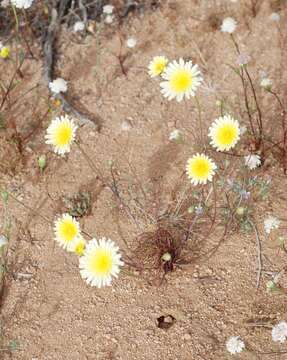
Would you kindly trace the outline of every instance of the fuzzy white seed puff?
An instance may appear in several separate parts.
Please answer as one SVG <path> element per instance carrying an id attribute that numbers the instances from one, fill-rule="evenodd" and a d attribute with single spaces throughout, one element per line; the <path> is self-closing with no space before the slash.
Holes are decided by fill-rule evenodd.
<path id="1" fill-rule="evenodd" d="M 163 73 L 168 63 L 168 59 L 164 56 L 155 56 L 150 62 L 148 66 L 149 74 L 152 78 L 160 75 Z"/>
<path id="2" fill-rule="evenodd" d="M 11 0 L 11 4 L 17 8 L 22 9 L 26 9 L 30 8 L 33 2 L 33 0 Z"/>
<path id="3" fill-rule="evenodd" d="M 70 152 L 70 148 L 75 139 L 75 135 L 76 133 L 77 127 L 74 122 L 74 120 L 69 118 L 66 114 L 65 116 L 56 117 L 51 123 L 47 129 L 47 132 L 45 136 L 46 144 L 52 145 L 54 149 L 54 152 L 62 156 L 66 153 Z"/>
<path id="4" fill-rule="evenodd" d="M 255 154 L 251 154 L 244 157 L 245 163 L 246 166 L 251 170 L 255 169 L 256 168 L 261 165 L 261 159 L 259 155 Z"/>
<path id="5" fill-rule="evenodd" d="M 280 224 L 280 220 L 273 216 L 270 216 L 264 220 L 264 228 L 266 233 L 269 234 L 270 234 L 272 230 L 278 229 Z"/>
<path id="6" fill-rule="evenodd" d="M 187 163 L 186 168 L 187 175 L 193 185 L 204 184 L 208 183 L 206 182 L 208 181 L 212 181 L 212 179 L 214 175 L 217 168 L 216 164 L 209 157 L 204 154 L 197 154 L 192 157 L 193 158 L 188 159 Z"/>
<path id="7" fill-rule="evenodd" d="M 239 122 L 231 117 L 230 115 L 225 115 L 222 117 L 220 117 L 213 122 L 209 129 L 209 136 L 211 139 L 211 145 L 218 151 L 228 151 L 236 145 L 239 140 L 240 136 L 240 129 Z"/>
<path id="8" fill-rule="evenodd" d="M 64 214 L 56 220 L 54 226 L 55 239 L 58 244 L 65 249 L 69 251 L 74 251 L 74 244 L 81 235 L 80 234 L 80 226 L 77 220 L 68 214 Z"/>
<path id="9" fill-rule="evenodd" d="M 67 83 L 64 79 L 60 78 L 58 78 L 49 83 L 49 87 L 51 91 L 55 94 L 59 94 L 61 92 L 63 93 L 67 91 Z"/>
<path id="10" fill-rule="evenodd" d="M 266 77 L 265 77 L 261 80 L 260 85 L 260 86 L 267 90 L 270 90 L 272 86 L 272 80 Z"/>
<path id="11" fill-rule="evenodd" d="M 81 21 L 77 21 L 74 25 L 73 27 L 73 31 L 76 32 L 80 32 L 85 30 L 85 23 Z M 64 91 L 65 92 L 67 89 Z"/>
<path id="12" fill-rule="evenodd" d="M 80 272 L 81 276 L 86 282 L 92 286 L 95 286 L 99 288 L 110 285 L 113 277 L 117 277 L 120 271 L 120 267 L 124 265 L 119 252 L 119 249 L 112 240 L 104 238 L 98 239 L 92 239 L 87 245 L 83 255 L 79 261 Z"/>
<path id="13" fill-rule="evenodd" d="M 160 83 L 161 91 L 164 97 L 165 97 L 169 100 L 175 99 L 179 102 L 185 98 L 189 99 L 189 98 L 194 96 L 197 89 L 203 81 L 198 65 L 193 65 L 192 61 L 184 61 L 181 57 L 178 61 L 174 61 L 168 64 L 165 70 L 162 75 L 162 79 L 166 80 Z"/>
<path id="14" fill-rule="evenodd" d="M 274 342 L 280 342 L 282 343 L 286 340 L 287 336 L 287 324 L 285 321 L 281 321 L 272 328 L 272 338 Z"/>
<path id="15" fill-rule="evenodd" d="M 237 24 L 236 20 L 230 17 L 228 17 L 224 19 L 221 26 L 221 31 L 224 32 L 231 34 L 234 32 L 237 26 Z"/>
<path id="16" fill-rule="evenodd" d="M 114 6 L 112 5 L 106 4 L 108 5 L 103 6 L 103 13 L 109 15 L 111 15 L 112 14 L 114 10 Z"/>
<path id="17" fill-rule="evenodd" d="M 226 341 L 226 345 L 227 351 L 234 355 L 234 354 L 242 352 L 245 348 L 245 344 L 244 343 L 240 338 L 239 336 L 232 336 Z"/>
<path id="18" fill-rule="evenodd" d="M 134 48 L 136 46 L 137 42 L 137 41 L 136 39 L 131 37 L 132 38 L 128 38 L 126 42 L 127 47 L 130 48 Z"/>

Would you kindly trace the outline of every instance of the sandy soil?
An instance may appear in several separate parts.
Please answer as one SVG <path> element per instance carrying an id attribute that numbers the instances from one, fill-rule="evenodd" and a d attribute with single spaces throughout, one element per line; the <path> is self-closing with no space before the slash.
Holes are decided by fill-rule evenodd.
<path id="1" fill-rule="evenodd" d="M 161 359 L 176 360 L 214 360 L 232 358 L 225 350 L 225 341 L 231 335 L 241 335 L 250 351 L 240 354 L 239 359 L 287 359 L 287 354 L 258 355 L 254 352 L 284 351 L 287 345 L 272 343 L 270 327 L 281 319 L 287 320 L 287 304 L 284 295 L 272 296 L 266 292 L 266 282 L 271 279 L 270 274 L 284 268 L 287 254 L 275 247 L 273 237 L 265 239 L 262 229 L 262 221 L 266 214 L 274 214 L 283 219 L 286 213 L 286 178 L 277 164 L 270 162 L 255 172 L 273 176 L 270 200 L 259 205 L 256 211 L 262 238 L 264 269 L 260 288 L 256 291 L 257 251 L 254 234 L 244 235 L 237 233 L 230 235 L 213 256 L 168 274 L 160 287 L 148 281 L 145 276 L 123 274 L 110 288 L 98 289 L 89 287 L 79 276 L 78 259 L 55 245 L 52 229 L 46 222 L 11 200 L 9 205 L 14 227 L 8 253 L 7 289 L 2 306 L 1 326 L 4 334 L 4 344 L 16 339 L 20 344 L 18 350 L 10 354 L 2 352 L 3 359 L 28 360 L 144 360 Z M 182 174 L 186 160 L 196 148 L 192 134 L 196 128 L 196 110 L 193 103 L 167 103 L 160 93 L 157 81 L 149 78 L 146 67 L 153 55 L 164 54 L 170 58 L 189 57 L 199 64 L 204 74 L 205 83 L 200 92 L 204 104 L 203 111 L 206 129 L 217 114 L 216 99 L 224 97 L 236 104 L 240 93 L 239 80 L 226 64 L 235 64 L 236 57 L 231 40 L 217 29 L 223 17 L 234 16 L 239 22 L 237 38 L 242 50 L 250 55 L 252 75 L 259 80 L 259 69 L 267 72 L 279 88 L 285 86 L 287 74 L 282 55 L 282 34 L 286 29 L 286 7 L 276 8 L 276 1 L 259 1 L 257 16 L 253 17 L 249 7 L 245 6 L 243 1 L 178 1 L 166 1 L 156 10 L 129 16 L 122 28 L 122 40 L 134 35 L 138 42 L 135 48 L 129 50 L 123 45 L 125 76 L 119 66 L 120 37 L 115 26 L 105 26 L 98 36 L 88 35 L 79 45 L 71 33 L 64 28 L 59 43 L 57 74 L 69 81 L 69 96 L 102 120 L 102 128 L 99 134 L 91 125 L 84 125 L 79 132 L 83 147 L 108 175 L 109 160 L 116 162 L 119 175 L 126 176 L 128 158 L 148 193 L 156 195 L 164 204 L 165 190 Z M 96 237 L 105 236 L 111 238 L 124 248 L 123 238 L 131 245 L 140 231 L 118 212 L 115 201 L 107 189 L 103 189 L 85 162 L 78 148 L 74 146 L 67 161 L 52 154 L 42 140 L 52 115 L 48 115 L 24 150 L 25 161 L 1 177 L 3 183 L 26 204 L 52 219 L 65 210 L 61 197 L 73 194 L 86 185 L 93 191 L 94 199 L 91 213 L 80 220 L 83 229 Z M 41 61 L 29 60 L 23 71 L 26 81 L 19 89 L 20 93 L 40 82 L 39 88 L 25 97 L 13 115 L 23 126 L 20 130 L 25 132 L 34 111 L 40 119 L 45 113 L 48 94 L 41 80 Z M 182 145 L 168 141 L 169 132 L 178 127 L 184 130 L 186 140 Z M 157 319 L 168 314 L 176 319 L 169 329 L 159 329 Z M 48 166 L 42 176 L 37 168 L 36 158 L 46 152 Z M 273 108 L 269 100 L 263 97 L 264 104 L 270 105 L 266 115 L 271 128 Z M 281 18 L 280 25 L 269 20 L 269 16 L 275 10 L 280 12 Z M 2 148 L 8 149 L 8 143 L 1 137 Z M 217 240 L 215 233 L 206 243 Z M 241 108 L 236 106 L 237 115 L 241 116 Z M 129 183 L 131 174 L 124 180 Z M 282 275 L 282 284 L 287 281 Z M 9 147 L 11 154 L 17 153 Z"/>

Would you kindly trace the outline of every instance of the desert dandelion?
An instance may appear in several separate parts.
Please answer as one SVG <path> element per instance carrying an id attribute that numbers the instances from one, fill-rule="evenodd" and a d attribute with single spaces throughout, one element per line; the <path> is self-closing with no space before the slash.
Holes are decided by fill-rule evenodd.
<path id="1" fill-rule="evenodd" d="M 148 67 L 149 71 L 149 74 L 152 78 L 158 76 L 162 74 L 166 67 L 168 63 L 168 59 L 164 56 L 155 56 L 150 62 Z"/>
<path id="2" fill-rule="evenodd" d="M 98 239 L 92 239 L 87 245 L 83 255 L 80 259 L 79 265 L 80 269 L 81 277 L 86 280 L 86 282 L 92 286 L 95 286 L 99 288 L 110 285 L 113 277 L 117 277 L 120 271 L 120 266 L 123 266 L 124 264 L 118 251 L 119 249 L 112 240 L 104 238 Z"/>
<path id="3" fill-rule="evenodd" d="M 209 181 L 212 181 L 212 179 L 215 173 L 215 171 L 217 167 L 215 163 L 209 157 L 204 154 L 197 154 L 192 157 L 193 158 L 188 159 L 186 170 L 188 178 L 190 179 L 192 184 L 196 185 L 201 184 L 206 184 L 208 180 Z"/>
<path id="4" fill-rule="evenodd" d="M 56 220 L 54 227 L 55 236 L 55 240 L 59 243 L 60 246 L 69 251 L 73 251 L 75 243 L 75 242 L 80 235 L 80 226 L 76 219 L 71 216 L 68 214 L 64 214 Z"/>
<path id="5" fill-rule="evenodd" d="M 181 57 L 178 62 L 176 61 L 171 62 L 166 68 L 162 75 L 162 79 L 166 80 L 160 83 L 162 93 L 164 97 L 168 98 L 168 100 L 176 99 L 178 102 L 182 101 L 185 97 L 188 99 L 194 96 L 197 89 L 203 81 L 198 65 L 193 65 L 192 61 L 185 62 Z"/>
<path id="6" fill-rule="evenodd" d="M 75 135 L 77 127 L 72 119 L 66 115 L 64 116 L 56 117 L 51 123 L 47 129 L 47 133 L 45 137 L 46 139 L 46 143 L 52 145 L 54 148 L 54 152 L 62 156 L 66 153 L 70 151 L 71 145 L 75 139 Z"/>
<path id="7" fill-rule="evenodd" d="M 240 137 L 240 129 L 239 122 L 231 117 L 230 115 L 225 115 L 215 120 L 209 129 L 209 136 L 211 139 L 211 145 L 216 148 L 217 151 L 224 151 L 229 150 L 235 146 L 238 141 Z"/>

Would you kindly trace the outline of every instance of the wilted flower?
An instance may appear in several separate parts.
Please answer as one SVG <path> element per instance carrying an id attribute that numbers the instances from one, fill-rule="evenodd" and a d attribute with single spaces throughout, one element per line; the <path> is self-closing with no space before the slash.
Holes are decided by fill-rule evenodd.
<path id="1" fill-rule="evenodd" d="M 178 102 L 182 101 L 185 97 L 188 99 L 194 96 L 197 89 L 203 81 L 201 74 L 199 70 L 198 65 L 193 65 L 192 61 L 185 62 L 181 57 L 178 62 L 176 61 L 171 62 L 166 68 L 161 77 L 166 81 L 161 82 L 160 85 L 162 89 L 161 91 L 164 97 L 167 97 L 169 101 L 175 98 Z"/>
<path id="2" fill-rule="evenodd" d="M 134 48 L 136 46 L 137 42 L 137 40 L 135 38 L 131 37 L 132 38 L 128 38 L 126 42 L 127 47 L 132 48 Z"/>
<path id="3" fill-rule="evenodd" d="M 94 239 L 90 240 L 87 245 L 83 255 L 80 259 L 79 265 L 80 269 L 81 277 L 86 280 L 86 282 L 92 286 L 95 286 L 99 288 L 110 285 L 113 277 L 117 277 L 120 271 L 120 266 L 124 265 L 119 252 L 118 253 L 119 249 L 112 240 L 104 238 L 98 239 L 100 240 Z"/>
<path id="4" fill-rule="evenodd" d="M 236 61 L 239 66 L 243 66 L 248 64 L 250 62 L 251 58 L 248 54 L 241 54 L 238 56 Z"/>
<path id="5" fill-rule="evenodd" d="M 271 233 L 271 231 L 278 228 L 280 224 L 280 220 L 273 216 L 270 216 L 264 220 L 264 228 L 266 233 L 269 234 Z"/>
<path id="6" fill-rule="evenodd" d="M 280 21 L 280 15 L 277 13 L 273 12 L 270 16 L 271 17 L 269 17 L 271 21 L 278 22 Z"/>
<path id="7" fill-rule="evenodd" d="M 241 352 L 245 349 L 245 345 L 243 341 L 241 340 L 239 336 L 231 336 L 226 342 L 226 347 L 228 351 L 232 354 L 240 353 Z"/>
<path id="8" fill-rule="evenodd" d="M 255 154 L 251 154 L 244 157 L 245 161 L 245 165 L 251 170 L 255 169 L 256 168 L 261 165 L 261 159 L 259 155 Z"/>
<path id="9" fill-rule="evenodd" d="M 183 140 L 183 135 L 181 131 L 177 129 L 174 130 L 170 133 L 169 138 L 170 141 L 174 141 L 179 142 Z"/>
<path id="10" fill-rule="evenodd" d="M 110 4 L 103 6 L 103 13 L 109 15 L 113 13 L 114 7 L 113 5 L 108 5 Z"/>
<path id="11" fill-rule="evenodd" d="M 10 0 L 2 0 L 0 6 L 1 4 L 1 7 L 5 8 L 9 6 L 10 4 Z"/>
<path id="12" fill-rule="evenodd" d="M 279 342 L 283 343 L 286 340 L 287 336 L 287 323 L 284 321 L 282 321 L 277 324 L 273 326 L 272 331 L 272 338 L 274 342 Z"/>
<path id="13" fill-rule="evenodd" d="M 224 19 L 222 24 L 221 26 L 221 30 L 222 32 L 226 32 L 232 34 L 235 30 L 237 26 L 237 24 L 236 20 L 230 17 Z"/>
<path id="14" fill-rule="evenodd" d="M 80 32 L 85 30 L 85 23 L 82 21 L 78 21 L 74 24 L 73 28 L 74 32 Z"/>
<path id="15" fill-rule="evenodd" d="M 111 24 L 114 20 L 114 15 L 108 15 L 104 18 L 106 19 L 104 20 L 106 24 Z"/>
<path id="16" fill-rule="evenodd" d="M 34 0 L 11 0 L 11 4 L 18 8 L 22 9 L 26 9 L 30 7 L 32 5 L 33 1 Z"/>
<path id="17" fill-rule="evenodd" d="M 266 90 L 270 90 L 272 86 L 272 80 L 266 77 L 265 77 L 261 80 L 260 85 L 260 86 L 266 89 Z"/>
<path id="18" fill-rule="evenodd" d="M 56 94 L 63 92 L 63 93 L 67 91 L 67 82 L 62 78 L 58 78 L 49 83 L 49 87 L 52 92 Z"/>
<path id="19" fill-rule="evenodd" d="M 0 249 L 4 246 L 8 244 L 8 238 L 4 235 L 0 235 Z"/>

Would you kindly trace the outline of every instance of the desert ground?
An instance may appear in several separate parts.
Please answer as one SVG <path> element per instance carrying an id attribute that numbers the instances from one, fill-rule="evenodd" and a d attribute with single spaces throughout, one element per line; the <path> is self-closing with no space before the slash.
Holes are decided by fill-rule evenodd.
<path id="1" fill-rule="evenodd" d="M 206 232 L 211 220 L 207 217 L 190 233 L 189 262 L 175 264 L 169 269 L 133 265 L 152 262 L 152 256 L 140 253 L 145 244 L 140 235 L 154 230 L 168 209 L 177 204 L 178 198 L 174 189 L 187 189 L 186 202 L 190 201 L 194 190 L 185 174 L 186 161 L 199 149 L 198 109 L 193 98 L 179 102 L 166 99 L 160 91 L 160 80 L 148 76 L 148 65 L 154 56 L 163 55 L 170 59 L 191 59 L 201 70 L 204 80 L 197 93 L 200 98 L 204 135 L 212 121 L 220 115 L 218 101 L 223 99 L 240 124 L 248 126 L 240 77 L 234 72 L 233 67 L 238 67 L 238 56 L 231 37 L 220 30 L 223 19 L 231 17 L 237 21 L 237 28 L 233 35 L 242 53 L 249 56 L 248 67 L 256 88 L 266 131 L 276 136 L 279 127 L 280 110 L 274 98 L 259 85 L 263 74 L 267 74 L 286 105 L 286 77 L 287 2 L 283 0 L 194 0 L 138 1 L 121 17 L 126 8 L 126 1 L 109 1 L 115 7 L 113 23 L 107 24 L 101 11 L 95 18 L 88 10 L 87 32 L 73 32 L 74 14 L 60 24 L 54 46 L 54 77 L 64 78 L 68 84 L 67 99 L 77 110 L 87 114 L 90 120 L 78 121 L 77 137 L 81 145 L 73 144 L 69 153 L 61 158 L 45 141 L 45 133 L 52 119 L 65 112 L 60 101 L 52 96 L 43 75 L 45 65 L 41 27 L 49 25 L 50 2 L 34 1 L 31 8 L 19 13 L 20 33 L 16 32 L 12 9 L 0 8 L 0 40 L 10 47 L 10 58 L 0 59 L 1 101 L 6 97 L 0 112 L 0 186 L 10 195 L 0 203 L 0 231 L 3 235 L 9 218 L 10 224 L 8 244 L 2 249 L 1 324 L 0 359 L 31 360 L 215 360 L 242 359 L 287 360 L 287 344 L 272 341 L 271 331 L 274 325 L 287 319 L 286 287 L 287 279 L 285 271 L 287 256 L 281 241 L 286 236 L 287 206 L 287 180 L 280 157 L 271 152 L 257 169 L 245 173 L 268 183 L 268 194 L 262 198 L 252 198 L 248 203 L 256 229 L 245 230 L 234 224 L 222 238 L 223 222 L 216 219 L 212 231 Z M 89 286 L 80 276 L 78 256 L 64 250 L 54 240 L 53 221 L 61 214 L 72 210 L 71 199 L 79 192 L 89 197 L 77 218 L 84 232 L 96 238 L 104 237 L 112 239 L 119 247 L 126 264 L 111 286 L 100 288 Z M 87 163 L 81 148 L 101 170 L 102 177 L 118 188 L 125 203 L 139 208 L 131 215 Z M 245 350 L 234 355 L 226 350 L 226 340 L 232 336 L 239 336 L 245 343 Z M 243 159 L 225 156 L 231 163 L 223 176 L 230 179 L 241 165 Z M 280 226 L 267 235 L 264 227 L 264 221 L 268 215 L 280 219 Z M 169 134 L 177 128 L 183 133 L 182 141 L 172 141 Z M 240 139 L 237 151 L 245 154 L 251 145 Z M 267 283 L 274 280 L 282 291 L 267 292 Z M 15 74 L 16 55 L 24 57 L 22 69 Z M 224 190 L 217 189 L 217 217 L 220 213 L 220 197 Z M 38 163 L 39 156 L 45 156 L 45 168 L 41 170 Z M 129 48 L 125 42 L 131 38 L 136 40 L 135 46 Z M 13 87 L 7 96 L 7 87 L 14 75 Z M 208 152 L 219 161 L 222 154 Z M 109 3 L 101 0 L 101 6 Z M 274 20 L 274 12 L 280 17 Z"/>

